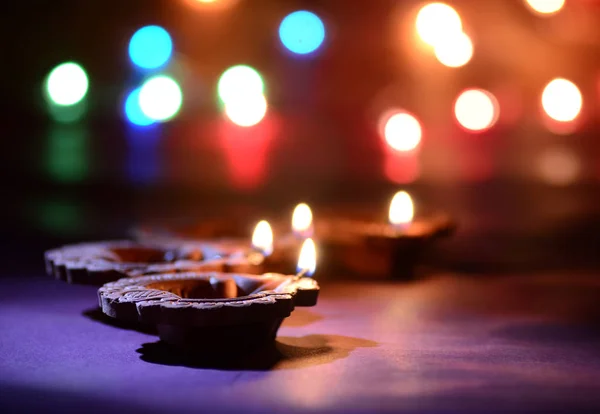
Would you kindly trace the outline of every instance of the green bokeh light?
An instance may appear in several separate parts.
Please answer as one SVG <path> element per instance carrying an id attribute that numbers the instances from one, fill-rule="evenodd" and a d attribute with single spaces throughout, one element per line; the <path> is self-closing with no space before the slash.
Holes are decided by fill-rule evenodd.
<path id="1" fill-rule="evenodd" d="M 48 173 L 52 179 L 64 183 L 71 183 L 84 180 L 88 176 L 89 170 L 89 143 L 87 131 L 85 128 L 78 126 L 57 125 L 50 130 L 48 138 L 48 149 L 46 155 L 47 159 L 46 164 Z"/>
<path id="2" fill-rule="evenodd" d="M 48 112 L 53 120 L 59 123 L 67 124 L 76 122 L 82 119 L 86 115 L 87 111 L 87 103 L 85 99 L 73 105 L 65 106 L 57 105 L 51 102 L 47 102 L 47 108 Z"/>
<path id="3" fill-rule="evenodd" d="M 84 99 L 88 91 L 89 85 L 88 77 L 85 71 L 79 64 L 72 62 L 67 62 L 59 65 L 50 72 L 45 83 L 45 91 L 48 100 L 55 105 L 66 106 L 74 105 Z"/>

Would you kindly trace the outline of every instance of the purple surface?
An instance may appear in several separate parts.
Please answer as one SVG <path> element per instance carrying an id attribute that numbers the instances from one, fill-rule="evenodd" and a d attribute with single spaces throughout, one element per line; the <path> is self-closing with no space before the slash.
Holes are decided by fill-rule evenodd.
<path id="1" fill-rule="evenodd" d="M 426 412 L 430 413 L 461 412 L 600 412 L 600 280 L 591 276 L 556 275 L 480 279 L 442 276 L 410 285 L 379 283 L 325 285 L 317 308 L 297 309 L 279 331 L 279 348 L 284 357 L 272 366 L 255 361 L 248 365 L 229 365 L 209 359 L 193 364 L 177 355 L 166 354 L 154 335 L 105 323 L 95 314 L 96 288 L 71 286 L 45 278 L 3 279 L 0 283 L 0 412 L 146 412 L 194 413 L 199 412 Z"/>

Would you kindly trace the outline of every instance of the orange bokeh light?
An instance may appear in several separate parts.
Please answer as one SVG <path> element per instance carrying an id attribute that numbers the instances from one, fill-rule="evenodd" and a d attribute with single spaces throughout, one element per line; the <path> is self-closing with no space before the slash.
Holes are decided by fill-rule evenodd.
<path id="1" fill-rule="evenodd" d="M 542 15 L 549 15 L 554 14 L 561 10 L 565 4 L 565 0 L 525 0 L 526 3 L 532 11 Z"/>
<path id="2" fill-rule="evenodd" d="M 558 186 L 571 184 L 579 177 L 581 170 L 581 163 L 574 153 L 566 149 L 557 148 L 547 150 L 541 154 L 538 160 L 537 167 L 540 178 L 547 183 Z"/>
<path id="3" fill-rule="evenodd" d="M 420 38 L 427 44 L 434 47 L 438 42 L 443 40 L 446 36 L 462 32 L 462 24 L 460 16 L 456 10 L 445 3 L 436 2 L 424 5 L 419 11 L 416 18 L 416 31 Z"/>
<path id="4" fill-rule="evenodd" d="M 418 147 L 421 141 L 422 135 L 422 128 L 420 123 L 415 116 L 407 112 L 400 110 L 396 110 L 387 113 L 382 116 L 380 123 L 383 126 L 382 131 L 383 137 L 388 145 L 393 149 L 397 151 L 404 152 L 412 151 Z"/>
<path id="5" fill-rule="evenodd" d="M 477 132 L 482 132 L 492 127 L 497 121 L 499 114 L 499 106 L 496 98 L 490 92 L 479 89 L 467 89 L 461 93 L 455 102 L 454 111 L 456 119 L 460 125 L 468 131 Z"/>
<path id="6" fill-rule="evenodd" d="M 572 82 L 566 79 L 560 78 L 556 78 L 547 84 L 542 94 L 541 102 L 545 113 L 552 119 L 559 122 L 570 122 L 576 119 L 581 112 L 583 101 L 581 93 L 578 87 Z"/>
<path id="7" fill-rule="evenodd" d="M 447 36 L 436 43 L 434 47 L 434 54 L 439 62 L 448 67 L 460 67 L 466 65 L 471 59 L 473 55 L 473 45 L 469 36 L 462 32 Z"/>
<path id="8" fill-rule="evenodd" d="M 408 184 L 417 180 L 420 175 L 420 168 L 419 161 L 416 155 L 412 153 L 397 153 L 386 154 L 384 161 L 384 166 L 383 171 L 386 178 L 390 181 L 397 184 Z"/>

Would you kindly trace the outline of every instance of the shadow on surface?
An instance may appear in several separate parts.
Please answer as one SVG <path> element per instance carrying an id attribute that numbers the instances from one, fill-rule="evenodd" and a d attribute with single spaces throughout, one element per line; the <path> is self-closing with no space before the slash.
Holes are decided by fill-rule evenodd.
<path id="1" fill-rule="evenodd" d="M 376 347 L 377 343 L 373 341 L 357 338 L 335 335 L 311 335 L 302 337 L 279 337 L 272 346 L 262 348 L 256 352 L 240 354 L 240 348 L 225 350 L 221 352 L 206 352 L 199 348 L 193 353 L 185 352 L 162 341 L 144 344 L 136 351 L 141 354 L 140 359 L 147 362 L 161 365 L 182 366 L 193 368 L 250 371 L 263 371 L 285 369 L 296 369 L 329 363 L 346 357 L 357 348 Z"/>
<path id="2" fill-rule="evenodd" d="M 82 315 L 94 321 L 102 323 L 106 325 L 122 329 L 131 330 L 146 334 L 157 335 L 156 327 L 148 325 L 144 325 L 139 323 L 122 321 L 110 317 L 103 313 L 100 308 L 92 308 L 82 312 Z"/>

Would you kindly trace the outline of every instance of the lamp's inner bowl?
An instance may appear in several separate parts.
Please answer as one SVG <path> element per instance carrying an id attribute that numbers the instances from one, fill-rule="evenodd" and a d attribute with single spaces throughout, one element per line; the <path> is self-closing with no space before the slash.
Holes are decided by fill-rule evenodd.
<path id="1" fill-rule="evenodd" d="M 230 299 L 239 298 L 269 290 L 275 290 L 286 281 L 286 276 L 273 276 L 269 277 L 243 277 L 200 279 L 188 279 L 170 280 L 157 282 L 146 285 L 147 288 L 167 291 L 186 299 Z"/>
<path id="2" fill-rule="evenodd" d="M 111 247 L 108 249 L 108 256 L 103 258 L 111 261 L 133 263 L 151 263 L 149 264 L 169 262 L 179 260 L 203 260 L 203 252 L 197 248 L 175 249 L 165 249 L 152 247 L 138 246 L 132 246 L 130 247 Z"/>

